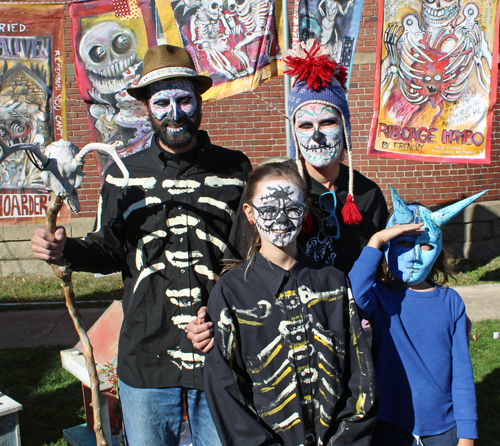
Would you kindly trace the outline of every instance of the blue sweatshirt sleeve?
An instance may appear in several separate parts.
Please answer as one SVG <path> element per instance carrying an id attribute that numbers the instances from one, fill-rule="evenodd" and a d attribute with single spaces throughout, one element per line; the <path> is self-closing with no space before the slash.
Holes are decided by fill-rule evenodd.
<path id="1" fill-rule="evenodd" d="M 376 306 L 377 300 L 374 290 L 375 282 L 375 274 L 379 263 L 382 257 L 382 253 L 380 250 L 366 246 L 363 250 L 360 256 L 353 266 L 349 274 L 354 299 L 359 309 L 359 313 L 362 318 L 369 320 Z"/>
<path id="2" fill-rule="evenodd" d="M 462 299 L 455 291 L 450 289 L 448 292 L 454 295 L 456 318 L 455 330 L 452 340 L 452 389 L 453 409 L 454 415 L 457 425 L 457 434 L 458 438 L 477 439 L 477 420 L 476 401 L 473 372 L 467 339 L 466 328 L 466 317 L 465 306 Z"/>

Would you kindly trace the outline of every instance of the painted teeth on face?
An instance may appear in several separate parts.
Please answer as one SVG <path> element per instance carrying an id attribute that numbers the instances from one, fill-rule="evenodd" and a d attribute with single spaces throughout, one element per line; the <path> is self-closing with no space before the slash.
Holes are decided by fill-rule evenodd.
<path id="1" fill-rule="evenodd" d="M 171 133 L 178 133 L 184 130 L 185 126 L 179 127 L 172 127 L 170 126 L 166 128 L 167 131 Z"/>
<path id="2" fill-rule="evenodd" d="M 310 103 L 303 106 L 296 112 L 294 131 L 301 152 L 307 162 L 313 166 L 320 168 L 328 166 L 338 158 L 344 146 L 344 139 L 342 119 L 341 114 L 334 107 L 316 103 Z"/>
<path id="3" fill-rule="evenodd" d="M 294 210 L 300 211 L 304 204 L 304 198 L 299 188 L 294 184 L 284 178 L 268 182 L 262 182 L 253 200 L 254 210 L 254 216 L 259 234 L 264 239 L 278 247 L 288 246 L 298 235 L 300 231 L 304 217 L 304 213 L 299 217 L 288 217 L 294 214 Z M 271 218 L 277 209 L 279 209 L 278 214 Z M 297 211 L 297 215 L 301 213 Z"/>

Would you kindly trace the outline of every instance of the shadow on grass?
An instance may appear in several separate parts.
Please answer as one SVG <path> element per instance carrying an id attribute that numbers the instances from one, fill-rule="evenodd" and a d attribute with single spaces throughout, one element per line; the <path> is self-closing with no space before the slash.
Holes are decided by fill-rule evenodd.
<path id="1" fill-rule="evenodd" d="M 454 273 L 464 273 L 472 271 L 482 267 L 488 264 L 492 260 L 497 256 L 489 256 L 491 257 L 486 257 L 463 259 L 458 259 L 453 262 L 454 263 L 453 267 Z"/>
<path id="2" fill-rule="evenodd" d="M 34 446 L 49 445 L 57 442 L 63 438 L 63 430 L 79 425 L 85 422 L 81 384 L 77 379 L 77 382 L 65 385 L 64 388 L 55 389 L 40 395 L 30 400 L 30 407 L 25 410 L 23 405 L 23 411 L 20 416 L 21 437 L 23 446 Z"/>
<path id="3" fill-rule="evenodd" d="M 0 390 L 21 404 L 23 408 L 20 414 L 20 424 L 21 438 L 23 446 L 35 446 L 50 445 L 55 443 L 62 444 L 63 430 L 85 422 L 81 387 L 81 383 L 61 367 L 60 351 L 68 346 L 52 346 L 32 348 L 13 348 L 0 351 Z"/>
<path id="4" fill-rule="evenodd" d="M 476 384 L 476 392 L 478 411 L 478 430 L 479 438 L 474 445 L 479 446 L 494 446 L 500 444 L 500 368 L 497 368 L 484 377 L 482 381 Z"/>
<path id="5" fill-rule="evenodd" d="M 486 281 L 499 282 L 500 280 L 500 268 L 492 271 L 489 271 L 482 275 L 479 280 L 482 281 Z"/>

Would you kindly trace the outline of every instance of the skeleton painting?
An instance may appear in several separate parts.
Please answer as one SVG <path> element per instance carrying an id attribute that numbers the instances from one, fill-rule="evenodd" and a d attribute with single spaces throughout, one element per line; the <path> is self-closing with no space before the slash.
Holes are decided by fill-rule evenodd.
<path id="1" fill-rule="evenodd" d="M 388 0 L 379 15 L 379 40 L 377 61 L 378 65 L 374 106 L 376 110 L 371 128 L 369 153 L 381 156 L 407 158 L 478 163 L 489 162 L 489 148 L 491 140 L 492 108 L 496 100 L 498 68 L 498 1 L 424 0 L 418 1 Z"/>
<path id="2" fill-rule="evenodd" d="M 14 146 L 20 144 L 33 144 L 48 145 L 55 140 L 65 137 L 65 101 L 63 20 L 64 10 L 62 5 L 45 5 L 10 3 L 1 3 L 0 10 L 3 25 L 0 32 L 0 138 L 5 148 L 0 151 L 0 225 L 26 223 L 38 223 L 44 219 L 48 196 L 40 172 L 29 160 L 26 152 L 9 150 Z M 68 221 L 69 213 L 65 212 L 61 221 Z"/>
<path id="3" fill-rule="evenodd" d="M 151 125 L 141 103 L 126 93 L 127 87 L 139 79 L 142 71 L 142 61 L 147 48 L 156 44 L 148 2 L 144 0 L 137 2 L 139 9 L 125 17 L 114 11 L 112 1 L 92 1 L 73 3 L 70 7 L 70 14 L 72 22 L 73 45 L 75 49 L 75 61 L 77 72 L 78 86 L 87 106 L 92 141 L 106 143 L 123 142 L 123 147 L 120 151 L 120 156 L 124 157 L 143 149 L 144 144 L 151 134 Z M 112 160 L 108 157 L 99 153 L 96 157 L 100 173 Z"/>
<path id="4" fill-rule="evenodd" d="M 304 41 L 310 38 L 315 38 L 335 56 L 337 62 L 350 69 L 352 65 L 361 18 L 364 0 L 296 0 L 294 15 L 293 42 Z"/>
<path id="5" fill-rule="evenodd" d="M 266 79 L 274 75 L 280 74 L 277 62 L 281 57 L 281 47 L 278 37 L 278 28 L 281 20 L 273 0 L 174 0 L 170 2 L 157 3 L 157 6 L 167 43 L 182 46 L 189 51 L 197 66 L 198 71 L 209 75 L 215 81 L 212 89 L 203 96 L 205 100 L 216 99 L 254 88 Z"/>

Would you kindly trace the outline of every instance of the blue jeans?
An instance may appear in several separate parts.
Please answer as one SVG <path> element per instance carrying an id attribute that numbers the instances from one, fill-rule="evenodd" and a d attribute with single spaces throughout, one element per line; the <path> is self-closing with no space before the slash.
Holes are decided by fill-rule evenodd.
<path id="1" fill-rule="evenodd" d="M 207 404 L 204 392 L 199 390 L 179 387 L 171 388 L 134 388 L 127 385 L 123 381 L 119 381 L 119 392 L 123 415 L 124 432 L 127 446 L 179 446 L 180 434 L 183 412 L 183 396 L 186 395 L 186 402 L 193 446 L 221 446 L 219 438 Z"/>
<path id="2" fill-rule="evenodd" d="M 375 429 L 371 445 L 374 446 L 417 446 L 417 441 L 412 434 L 400 428 L 389 422 L 378 420 Z M 457 432 L 457 428 L 455 427 L 450 430 L 441 434 L 429 436 L 421 437 L 421 441 L 424 446 L 456 446 L 458 443 Z"/>

